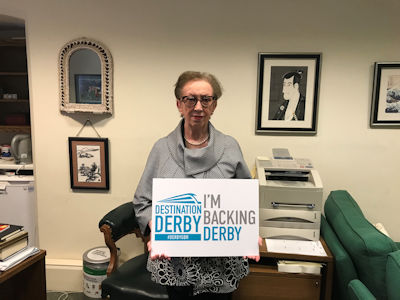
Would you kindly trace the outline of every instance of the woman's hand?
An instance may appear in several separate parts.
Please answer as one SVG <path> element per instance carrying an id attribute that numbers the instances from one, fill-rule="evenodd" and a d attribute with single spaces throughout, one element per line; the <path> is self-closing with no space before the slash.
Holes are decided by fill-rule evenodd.
<path id="1" fill-rule="evenodd" d="M 152 233 L 150 230 L 150 239 L 147 243 L 147 249 L 150 254 L 150 258 L 151 260 L 162 259 L 166 259 L 170 260 L 172 259 L 164 254 L 159 254 L 153 255 L 151 251 L 152 251 L 151 242 L 151 237 Z M 152 225 L 152 220 L 150 220 L 148 224 L 148 225 L 151 231 Z"/>
<path id="2" fill-rule="evenodd" d="M 248 258 L 256 261 L 257 263 L 260 259 L 260 255 L 256 255 L 258 256 L 244 256 L 244 258 Z M 259 235 L 258 240 L 258 245 L 261 246 L 262 246 L 262 239 Z"/>

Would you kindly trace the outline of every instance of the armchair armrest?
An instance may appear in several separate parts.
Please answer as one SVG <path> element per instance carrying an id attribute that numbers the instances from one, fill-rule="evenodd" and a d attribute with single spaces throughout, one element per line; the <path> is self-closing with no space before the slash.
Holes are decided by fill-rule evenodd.
<path id="1" fill-rule="evenodd" d="M 137 237 L 139 237 L 144 241 L 146 240 L 142 235 L 139 228 L 134 211 L 132 202 L 128 202 L 119 206 L 108 213 L 101 219 L 98 226 L 101 232 L 103 232 L 106 245 L 110 250 L 110 261 L 109 265 L 107 269 L 107 277 L 117 268 L 118 264 L 118 249 L 115 242 L 124 236 L 131 233 L 135 233 Z"/>
<path id="2" fill-rule="evenodd" d="M 388 299 L 391 300 L 400 299 L 399 293 L 400 281 L 400 249 L 389 254 L 388 257 L 386 268 L 386 280 Z"/>
<path id="3" fill-rule="evenodd" d="M 360 280 L 356 279 L 353 279 L 348 285 L 348 289 L 349 299 L 352 300 L 376 300 L 375 296 L 371 293 L 368 289 Z"/>

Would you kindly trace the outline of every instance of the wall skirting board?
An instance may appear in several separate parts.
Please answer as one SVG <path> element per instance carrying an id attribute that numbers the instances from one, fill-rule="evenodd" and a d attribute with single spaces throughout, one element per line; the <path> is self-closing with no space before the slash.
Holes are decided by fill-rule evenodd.
<path id="1" fill-rule="evenodd" d="M 46 259 L 46 286 L 47 290 L 56 291 L 60 291 L 83 292 L 83 264 L 81 260 L 52 259 Z"/>

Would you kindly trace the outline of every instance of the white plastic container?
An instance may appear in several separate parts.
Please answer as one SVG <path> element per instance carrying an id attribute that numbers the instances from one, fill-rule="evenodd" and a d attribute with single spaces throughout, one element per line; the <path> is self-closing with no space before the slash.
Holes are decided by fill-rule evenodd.
<path id="1" fill-rule="evenodd" d="M 96 247 L 88 250 L 83 254 L 83 289 L 84 293 L 87 297 L 96 298 L 101 298 L 101 282 L 107 277 L 106 273 L 107 269 L 110 259 L 110 253 L 109 249 L 105 245 L 100 247 Z"/>

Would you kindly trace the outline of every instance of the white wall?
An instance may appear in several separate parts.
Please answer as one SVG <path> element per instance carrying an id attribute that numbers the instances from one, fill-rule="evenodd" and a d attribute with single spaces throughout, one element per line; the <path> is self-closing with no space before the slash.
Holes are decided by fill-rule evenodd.
<path id="1" fill-rule="evenodd" d="M 332 189 L 348 189 L 371 222 L 382 222 L 395 240 L 400 241 L 398 214 L 400 210 L 398 179 L 400 141 L 398 129 L 369 129 L 369 120 L 372 89 L 373 63 L 377 61 L 399 61 L 398 13 L 400 2 L 387 0 L 289 1 L 257 0 L 252 1 L 212 0 L 194 1 L 177 0 L 161 1 L 86 0 L 56 1 L 12 1 L 0 0 L 0 8 L 3 14 L 25 18 L 28 52 L 36 182 L 38 205 L 40 247 L 47 250 L 47 259 L 79 260 L 86 249 L 103 244 L 102 236 L 97 227 L 98 221 L 106 212 L 120 204 L 131 200 L 152 144 L 175 127 L 179 119 L 173 96 L 173 85 L 180 72 L 190 69 L 213 72 L 221 81 L 225 91 L 211 122 L 220 130 L 236 137 L 240 144 L 249 167 L 253 168 L 256 155 L 271 155 L 271 148 L 287 147 L 295 157 L 308 157 L 314 162 L 323 180 L 325 198 Z M 110 139 L 110 171 L 111 187 L 109 192 L 73 192 L 69 186 L 68 137 L 76 135 L 88 116 L 82 115 L 64 115 L 59 112 L 58 75 L 57 63 L 59 51 L 66 42 L 82 36 L 96 39 L 108 47 L 114 59 L 114 115 L 108 118 L 90 117 L 100 135 Z M 255 122 L 258 52 L 323 52 L 319 104 L 318 134 L 314 136 L 255 136 Z M 140 243 L 128 238 L 120 242 L 130 249 L 128 256 L 142 251 Z M 96 136 L 88 126 L 80 136 Z"/>

